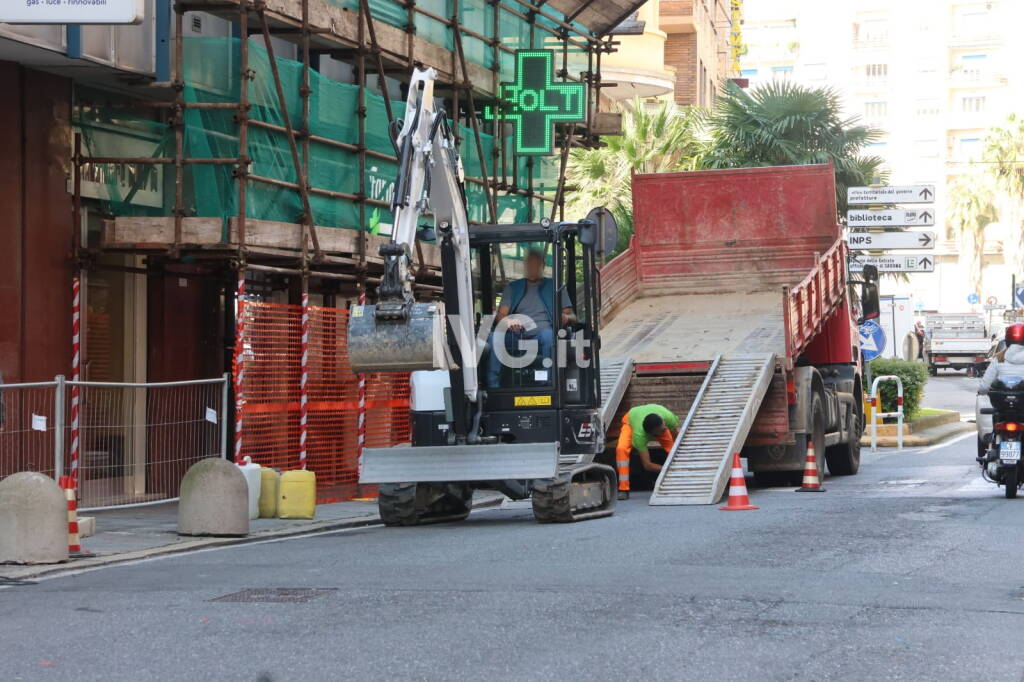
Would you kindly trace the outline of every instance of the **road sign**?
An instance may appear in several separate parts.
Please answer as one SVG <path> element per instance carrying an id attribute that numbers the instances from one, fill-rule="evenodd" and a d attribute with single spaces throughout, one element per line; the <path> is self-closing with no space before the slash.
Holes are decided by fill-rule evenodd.
<path id="1" fill-rule="evenodd" d="M 858 256 L 856 260 L 850 263 L 850 272 L 862 272 L 864 265 L 874 265 L 881 272 L 899 272 L 903 273 L 924 272 L 934 272 L 934 259 L 931 255 L 917 256 L 903 256 L 887 255 L 885 256 Z"/>
<path id="2" fill-rule="evenodd" d="M 886 346 L 886 336 L 884 330 L 875 321 L 869 320 L 862 323 L 859 327 L 859 337 L 860 347 L 863 359 L 868 361 L 872 360 L 882 354 Z"/>
<path id="3" fill-rule="evenodd" d="M 915 185 L 911 186 L 848 187 L 848 203 L 852 205 L 902 203 L 934 203 L 935 191 L 934 185 Z"/>
<path id="4" fill-rule="evenodd" d="M 930 226 L 935 224 L 935 215 L 932 209 L 915 210 L 911 209 L 890 209 L 882 210 L 860 209 L 850 209 L 847 213 L 847 226 L 852 227 L 894 227 L 917 226 Z"/>
<path id="5" fill-rule="evenodd" d="M 909 231 L 907 232 L 883 232 L 879 233 L 857 232 L 850 232 L 847 236 L 847 241 L 851 249 L 864 250 L 923 249 L 934 249 L 936 241 L 936 236 L 934 232 L 928 231 Z"/>
<path id="6" fill-rule="evenodd" d="M 975 305 L 979 303 L 980 299 L 979 295 L 976 293 L 970 293 L 967 297 L 967 302 L 971 305 Z"/>
<path id="7" fill-rule="evenodd" d="M 0 4 L 0 23 L 43 24 L 140 24 L 145 16 L 145 0 L 55 0 L 3 0 Z"/>
<path id="8" fill-rule="evenodd" d="M 498 105 L 484 107 L 484 119 L 489 120 L 502 119 L 515 125 L 515 152 L 521 155 L 551 155 L 553 150 L 554 128 L 556 122 L 582 122 L 585 118 L 585 86 L 581 83 L 555 81 L 554 51 L 533 49 L 515 51 L 516 62 L 515 81 L 500 83 Z"/>
<path id="9" fill-rule="evenodd" d="M 986 300 L 986 304 L 989 305 L 996 305 L 998 304 L 998 300 L 996 296 L 989 296 Z"/>

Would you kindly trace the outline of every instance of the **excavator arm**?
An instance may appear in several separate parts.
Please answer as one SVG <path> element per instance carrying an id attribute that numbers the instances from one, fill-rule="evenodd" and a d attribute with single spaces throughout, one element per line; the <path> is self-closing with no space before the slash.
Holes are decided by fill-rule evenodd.
<path id="1" fill-rule="evenodd" d="M 436 109 L 433 93 L 436 72 L 429 69 L 416 69 L 411 80 L 404 119 L 393 123 L 393 134 L 399 165 L 391 207 L 394 217 L 391 241 L 379 248 L 385 266 L 375 305 L 354 307 L 350 320 L 348 346 L 350 364 L 355 372 L 389 372 L 446 369 L 451 373 L 451 387 L 461 387 L 462 400 L 456 401 L 456 433 L 463 435 L 467 404 L 478 404 L 477 356 L 469 231 L 464 188 L 464 174 L 455 139 L 444 110 Z M 426 214 L 432 215 L 442 255 L 442 302 L 416 303 L 413 292 L 413 257 L 418 228 Z"/>

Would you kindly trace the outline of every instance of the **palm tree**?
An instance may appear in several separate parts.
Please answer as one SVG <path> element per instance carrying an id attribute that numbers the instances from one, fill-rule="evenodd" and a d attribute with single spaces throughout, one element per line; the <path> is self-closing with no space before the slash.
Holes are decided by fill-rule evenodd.
<path id="1" fill-rule="evenodd" d="M 946 210 L 948 223 L 960 241 L 959 262 L 965 268 L 968 275 L 968 291 L 980 294 L 982 290 L 983 257 L 985 244 L 984 229 L 998 218 L 993 201 L 994 194 L 993 179 L 990 174 L 973 169 L 958 176 L 948 185 Z"/>
<path id="2" fill-rule="evenodd" d="M 1012 272 L 1021 273 L 1024 256 L 1024 194 L 1024 118 L 1012 114 L 1007 117 L 1005 125 L 993 128 L 986 137 L 986 147 L 983 159 L 990 164 L 999 206 L 1001 219 L 1007 226 L 1007 240 L 1004 244 L 1004 252 L 1007 262 L 1013 267 Z"/>
<path id="3" fill-rule="evenodd" d="M 841 101 L 837 93 L 829 88 L 814 88 L 786 81 L 766 83 L 747 91 L 727 81 L 707 120 L 709 143 L 698 164 L 702 168 L 715 168 L 808 164 L 833 162 L 836 170 L 837 200 L 840 216 L 845 216 L 847 188 L 878 182 L 883 159 L 862 153 L 864 148 L 881 137 L 879 130 L 858 124 L 858 117 L 843 118 Z"/>
<path id="4" fill-rule="evenodd" d="M 625 248 L 632 230 L 631 174 L 636 173 L 657 173 L 691 169 L 700 145 L 696 136 L 700 118 L 692 109 L 679 109 L 670 101 L 650 108 L 637 98 L 623 111 L 622 134 L 604 138 L 607 146 L 591 149 L 573 149 L 566 170 L 567 183 L 575 187 L 570 199 L 567 214 L 583 216 L 592 208 L 602 205 L 610 210 L 619 225 L 619 242 L 614 254 Z"/>

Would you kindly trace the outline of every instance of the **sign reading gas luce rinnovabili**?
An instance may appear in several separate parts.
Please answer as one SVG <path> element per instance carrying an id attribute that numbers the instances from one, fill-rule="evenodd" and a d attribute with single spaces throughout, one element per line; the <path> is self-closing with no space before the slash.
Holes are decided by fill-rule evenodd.
<path id="1" fill-rule="evenodd" d="M 549 155 L 553 154 L 554 124 L 558 122 L 569 123 L 585 121 L 585 86 L 581 83 L 554 81 L 554 52 L 549 50 L 518 50 L 516 54 L 515 81 L 500 83 L 497 104 L 484 109 L 484 118 L 488 120 L 502 120 L 512 122 L 515 128 L 514 143 L 516 153 L 522 155 Z"/>
<path id="2" fill-rule="evenodd" d="M 853 205 L 904 203 L 934 203 L 935 195 L 935 185 L 914 185 L 910 186 L 849 187 L 847 197 L 848 203 Z"/>
<path id="3" fill-rule="evenodd" d="M 142 22 L 145 12 L 145 0 L 0 0 L 0 23 L 27 24 L 137 24 Z"/>

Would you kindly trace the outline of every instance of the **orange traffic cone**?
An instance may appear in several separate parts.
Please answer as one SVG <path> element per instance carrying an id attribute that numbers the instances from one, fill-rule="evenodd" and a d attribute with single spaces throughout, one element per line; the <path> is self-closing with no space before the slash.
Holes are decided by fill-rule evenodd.
<path id="1" fill-rule="evenodd" d="M 802 486 L 795 491 L 800 492 L 824 492 L 825 490 L 821 484 L 818 472 L 813 442 L 810 437 L 808 437 L 806 458 Z"/>
<path id="2" fill-rule="evenodd" d="M 733 464 L 730 483 L 729 495 L 727 505 L 720 507 L 721 510 L 756 510 L 758 507 L 751 505 L 749 499 L 741 464 L 739 453 L 734 453 Z"/>

